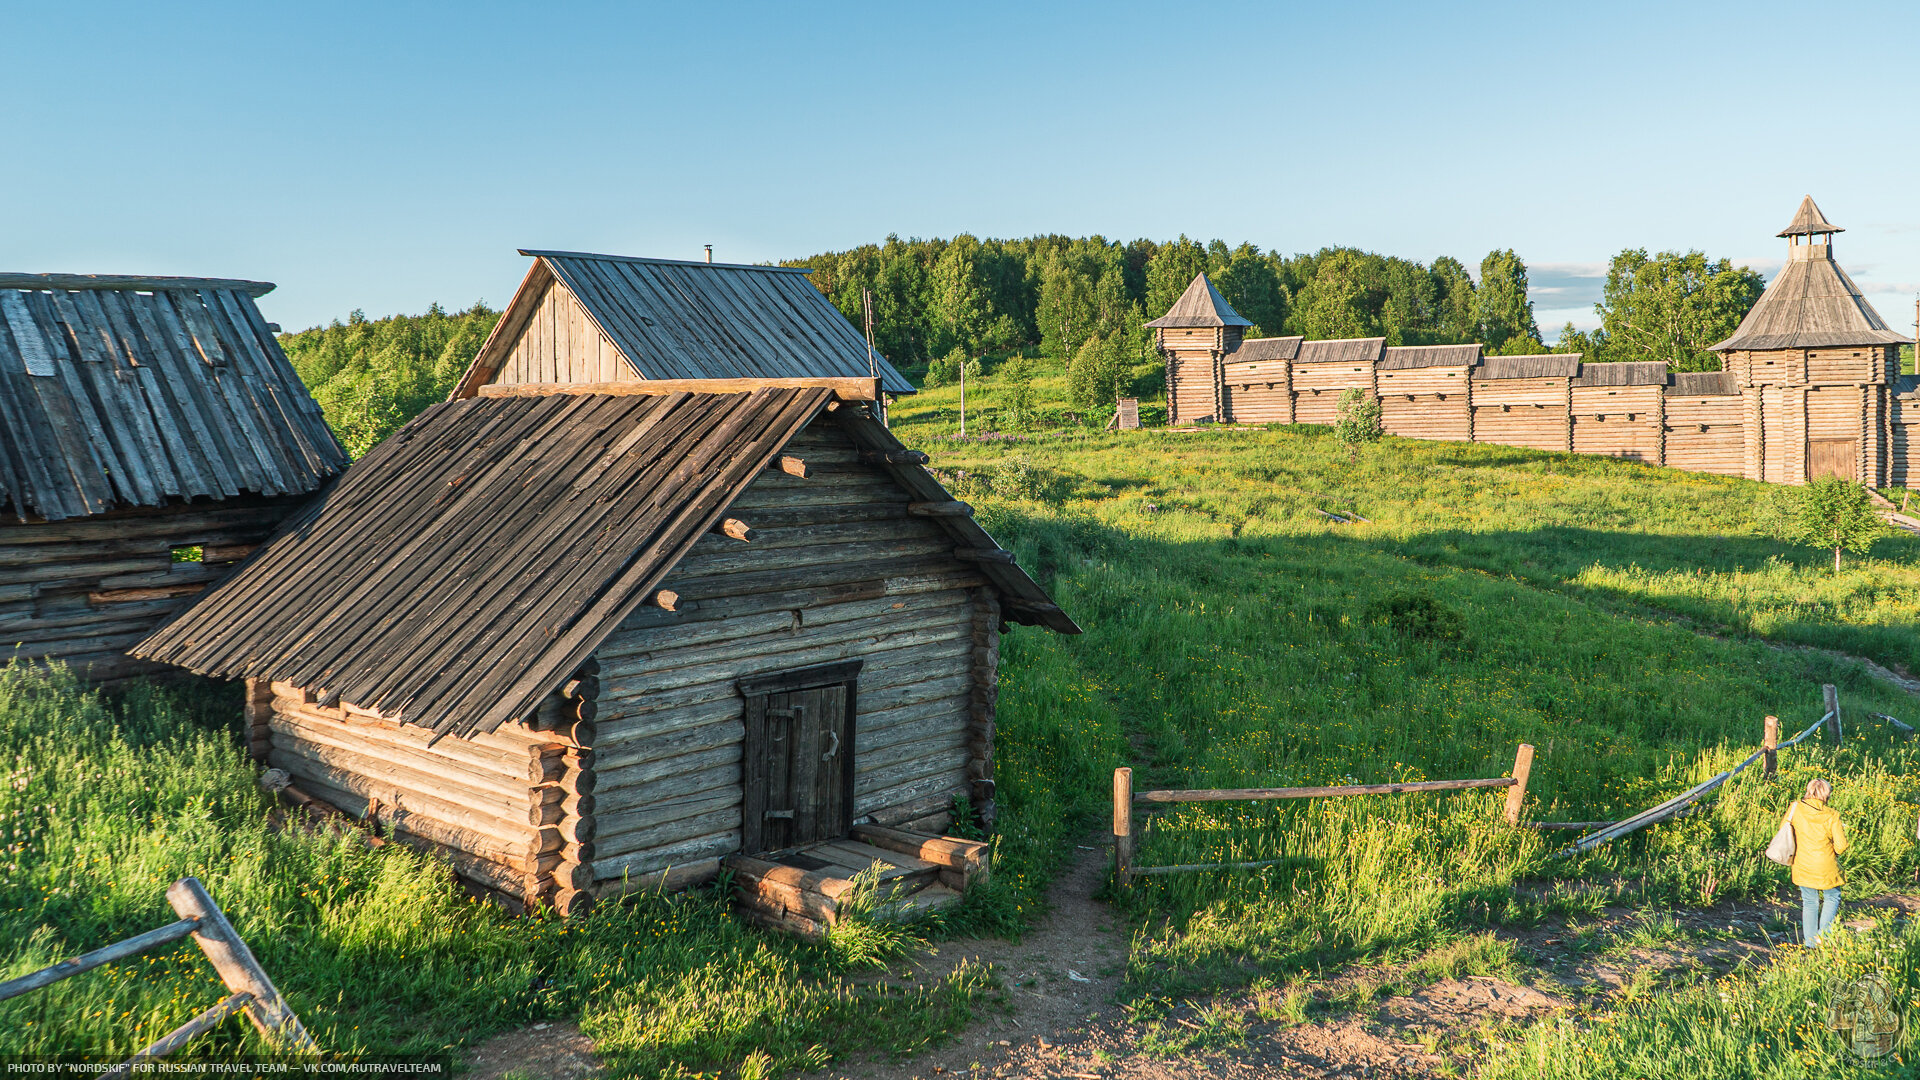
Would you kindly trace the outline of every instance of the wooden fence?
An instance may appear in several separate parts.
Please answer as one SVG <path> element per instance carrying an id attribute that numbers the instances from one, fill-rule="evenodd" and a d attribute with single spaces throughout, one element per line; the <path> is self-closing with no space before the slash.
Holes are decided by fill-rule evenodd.
<path id="1" fill-rule="evenodd" d="M 1132 768 L 1123 767 L 1115 769 L 1113 793 L 1113 841 L 1116 857 L 1116 880 L 1121 886 L 1129 885 L 1133 876 L 1217 869 L 1249 869 L 1279 864 L 1285 860 L 1137 867 L 1133 865 L 1133 807 L 1137 804 L 1162 804 L 1188 802 L 1254 801 L 1418 793 L 1485 788 L 1508 788 L 1504 815 L 1510 824 L 1518 825 L 1534 752 L 1532 745 L 1522 744 L 1518 747 L 1511 777 L 1288 788 L 1156 790 L 1136 793 L 1132 789 Z"/>
<path id="2" fill-rule="evenodd" d="M 235 1013 L 244 1010 L 270 1043 L 313 1054 L 319 1049 L 244 942 L 198 880 L 189 876 L 174 882 L 165 895 L 180 919 L 167 925 L 0 984 L 0 1002 L 192 935 L 231 993 L 227 997 L 139 1052 L 126 1062 L 101 1075 L 105 1078 L 128 1077 L 136 1067 L 169 1055 Z"/>

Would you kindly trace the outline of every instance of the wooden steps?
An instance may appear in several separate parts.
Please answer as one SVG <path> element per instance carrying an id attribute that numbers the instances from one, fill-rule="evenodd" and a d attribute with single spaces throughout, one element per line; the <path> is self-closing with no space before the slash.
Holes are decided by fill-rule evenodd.
<path id="1" fill-rule="evenodd" d="M 986 880 L 989 862 L 985 843 L 872 826 L 856 826 L 852 836 L 756 856 L 732 855 L 722 861 L 733 872 L 736 903 L 750 921 L 811 936 L 821 935 L 841 918 L 842 898 L 853 888 L 855 876 L 879 867 L 873 918 L 896 921 L 914 918 L 958 901 L 968 886 Z"/>

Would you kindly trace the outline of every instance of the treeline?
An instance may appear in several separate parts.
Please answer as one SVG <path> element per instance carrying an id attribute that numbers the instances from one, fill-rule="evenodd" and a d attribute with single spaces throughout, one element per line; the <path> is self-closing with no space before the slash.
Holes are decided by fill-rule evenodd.
<path id="1" fill-rule="evenodd" d="M 279 341 L 297 371 L 323 409 L 329 423 L 350 454 L 358 458 L 429 405 L 444 399 L 477 353 L 500 315 L 480 302 L 465 311 L 449 313 L 436 303 L 423 315 L 368 320 L 362 311 L 354 310 L 346 322 L 279 336 Z"/>
<path id="2" fill-rule="evenodd" d="M 1256 324 L 1250 335 L 1300 334 L 1318 338 L 1385 336 L 1393 345 L 1482 342 L 1499 351 L 1544 351 L 1527 294 L 1527 267 L 1513 251 L 1494 251 L 1481 261 L 1479 283 L 1456 258 L 1441 257 L 1429 264 L 1347 248 L 1328 248 L 1312 254 L 1283 255 L 1246 243 L 1135 240 L 1124 243 L 1054 235 L 1015 240 L 982 240 L 964 233 L 951 239 L 900 239 L 781 262 L 813 269 L 812 282 L 857 326 L 863 322 L 863 289 L 873 295 L 876 346 L 897 363 L 915 366 L 960 350 L 975 354 L 1032 346 L 1054 358 L 1071 358 L 1092 339 L 1136 336 L 1141 324 L 1166 312 L 1198 273 L 1206 272 L 1237 311 Z"/>
<path id="3" fill-rule="evenodd" d="M 862 290 L 872 290 L 878 350 L 902 368 L 926 367 L 930 385 L 954 378 L 971 357 L 1033 351 L 1067 365 L 1075 405 L 1109 402 L 1124 391 L 1152 396 L 1158 361 L 1143 323 L 1166 313 L 1198 272 L 1206 272 L 1236 310 L 1255 324 L 1248 336 L 1299 334 L 1318 339 L 1383 336 L 1394 346 L 1479 342 L 1502 354 L 1549 352 L 1535 323 L 1525 262 L 1510 249 L 1490 252 L 1472 276 L 1460 261 L 1444 256 L 1427 263 L 1340 247 L 1287 256 L 1245 243 L 1134 240 L 1126 243 L 1054 235 L 1015 240 L 983 240 L 964 234 L 951 239 L 899 240 L 781 262 L 814 269 L 809 279 L 858 329 L 862 324 Z M 349 451 L 358 457 L 449 391 L 491 331 L 500 313 L 478 302 L 460 313 L 433 305 L 424 315 L 369 320 L 358 310 L 342 322 L 281 336 L 282 345 Z M 1594 332 L 1564 326 L 1552 351 L 1583 352 L 1589 361 L 1661 360 L 1677 371 L 1719 370 L 1719 359 L 1705 347 L 1730 335 L 1764 288 L 1759 273 L 1702 255 L 1628 249 L 1612 259 Z"/>

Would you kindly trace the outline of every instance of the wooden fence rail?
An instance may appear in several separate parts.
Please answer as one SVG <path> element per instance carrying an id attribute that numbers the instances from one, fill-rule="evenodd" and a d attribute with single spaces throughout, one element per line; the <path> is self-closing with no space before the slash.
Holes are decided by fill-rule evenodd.
<path id="1" fill-rule="evenodd" d="M 1508 788 L 1504 814 L 1509 823 L 1518 825 L 1534 752 L 1532 745 L 1519 745 L 1511 777 L 1352 785 L 1282 788 L 1153 790 L 1137 793 L 1132 791 L 1132 768 L 1117 768 L 1114 774 L 1112 827 L 1118 885 L 1129 885 L 1133 876 L 1162 874 L 1213 869 L 1245 869 L 1275 865 L 1287 860 L 1279 859 L 1243 862 L 1144 867 L 1133 866 L 1134 835 L 1133 805 L 1202 802 L 1255 801 L 1415 793 L 1492 788 Z"/>
<path id="2" fill-rule="evenodd" d="M 180 920 L 0 984 L 0 1001 L 7 1000 L 113 962 L 192 936 L 232 994 L 134 1055 L 131 1059 L 103 1075 L 104 1079 L 129 1076 L 134 1067 L 166 1056 L 236 1012 L 244 1010 L 271 1044 L 306 1053 L 318 1053 L 318 1047 L 231 924 L 198 880 L 188 876 L 177 881 L 167 890 L 167 899 Z"/>

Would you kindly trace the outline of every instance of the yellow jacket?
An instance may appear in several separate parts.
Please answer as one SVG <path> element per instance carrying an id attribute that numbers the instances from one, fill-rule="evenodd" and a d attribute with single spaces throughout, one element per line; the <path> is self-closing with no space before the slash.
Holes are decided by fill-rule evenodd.
<path id="1" fill-rule="evenodd" d="M 1818 889 L 1832 889 L 1843 885 L 1836 857 L 1848 849 L 1846 832 L 1838 814 L 1819 799 L 1802 799 L 1791 808 L 1788 815 L 1794 830 L 1796 850 L 1792 867 L 1792 880 L 1795 885 Z"/>

